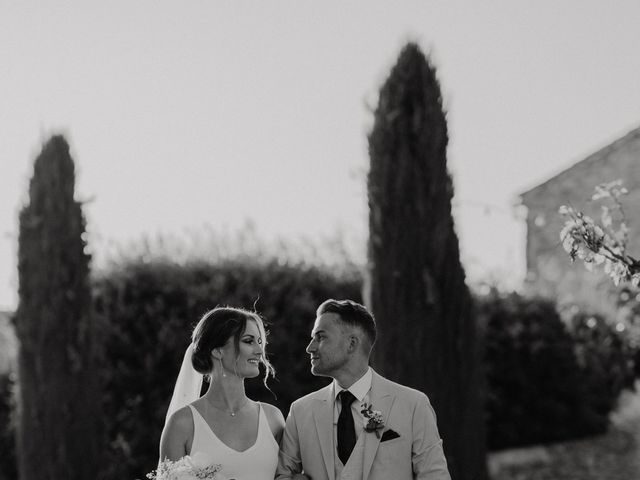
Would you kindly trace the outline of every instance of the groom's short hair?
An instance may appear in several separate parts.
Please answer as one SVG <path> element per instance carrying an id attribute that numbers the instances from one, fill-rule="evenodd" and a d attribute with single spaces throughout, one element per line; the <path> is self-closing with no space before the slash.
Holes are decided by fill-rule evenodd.
<path id="1" fill-rule="evenodd" d="M 375 343 L 376 337 L 376 325 L 374 317 L 363 305 L 351 300 L 342 300 L 328 299 L 317 308 L 316 315 L 319 316 L 326 313 L 333 313 L 340 316 L 341 321 L 351 326 L 355 326 L 361 328 L 370 342 L 371 346 Z"/>

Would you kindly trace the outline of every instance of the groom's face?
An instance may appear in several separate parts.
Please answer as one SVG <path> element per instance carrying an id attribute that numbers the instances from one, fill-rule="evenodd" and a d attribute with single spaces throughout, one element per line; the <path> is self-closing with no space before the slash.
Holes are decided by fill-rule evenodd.
<path id="1" fill-rule="evenodd" d="M 339 315 L 332 313 L 326 313 L 317 317 L 311 334 L 311 340 L 306 349 L 310 356 L 312 374 L 319 376 L 327 376 L 332 377 L 348 362 L 348 338 L 342 327 Z"/>

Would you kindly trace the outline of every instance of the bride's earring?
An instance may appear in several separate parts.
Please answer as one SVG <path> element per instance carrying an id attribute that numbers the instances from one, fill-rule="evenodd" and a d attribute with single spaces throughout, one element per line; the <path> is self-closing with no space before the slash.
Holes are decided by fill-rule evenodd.
<path id="1" fill-rule="evenodd" d="M 222 359 L 223 355 L 221 350 L 216 348 L 212 350 L 211 354 L 213 358 L 214 364 L 217 359 L 220 365 L 221 375 L 224 379 L 228 375 L 226 375 L 222 361 Z M 219 357 L 215 354 L 218 353 Z"/>
<path id="2" fill-rule="evenodd" d="M 220 357 L 219 361 L 220 363 L 221 373 L 223 378 L 226 378 L 226 374 L 222 363 L 222 359 Z"/>

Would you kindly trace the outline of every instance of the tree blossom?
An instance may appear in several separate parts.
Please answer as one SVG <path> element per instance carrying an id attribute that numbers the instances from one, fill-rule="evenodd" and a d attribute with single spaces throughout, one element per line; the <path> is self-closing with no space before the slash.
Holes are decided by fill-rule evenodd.
<path id="1" fill-rule="evenodd" d="M 601 267 L 617 286 L 622 282 L 630 282 L 635 286 L 640 285 L 640 262 L 627 253 L 628 229 L 626 223 L 626 219 L 620 198 L 629 192 L 622 185 L 621 179 L 596 186 L 592 201 L 598 201 L 609 200 L 614 206 L 602 205 L 602 213 L 600 223 L 573 207 L 564 205 L 560 207 L 559 213 L 567 219 L 560 233 L 560 237 L 563 247 L 570 257 L 572 262 L 579 258 L 588 270 L 593 271 L 595 267 Z"/>

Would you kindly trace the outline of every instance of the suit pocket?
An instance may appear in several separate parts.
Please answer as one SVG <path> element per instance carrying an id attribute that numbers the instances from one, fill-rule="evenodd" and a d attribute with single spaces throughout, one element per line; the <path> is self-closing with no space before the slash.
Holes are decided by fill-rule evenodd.
<path id="1" fill-rule="evenodd" d="M 383 436 L 382 434 L 381 442 L 384 442 L 392 440 L 396 438 L 399 438 L 400 436 L 398 433 L 391 429 L 387 429 L 389 430 L 384 431 Z"/>
<path id="2" fill-rule="evenodd" d="M 398 437 L 387 439 L 383 441 L 381 440 L 379 449 L 380 448 L 382 449 L 388 446 L 392 446 L 399 443 L 403 440 L 403 436 L 398 436 Z"/>

